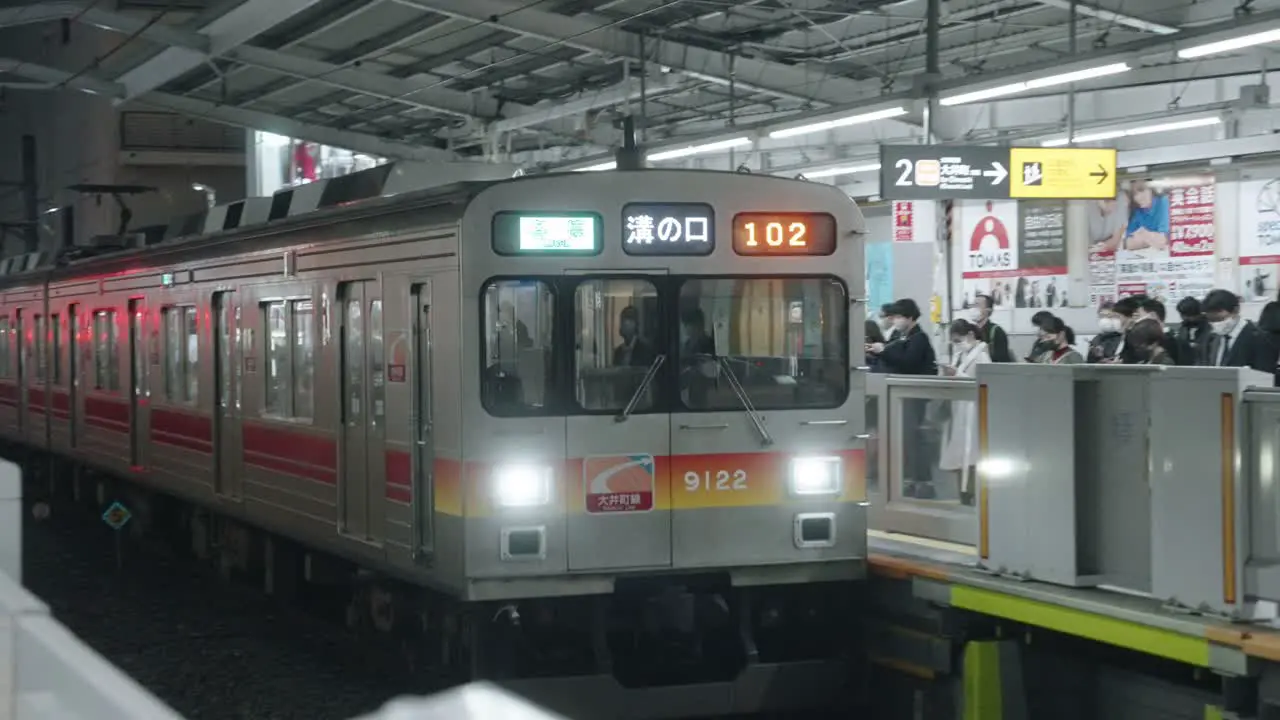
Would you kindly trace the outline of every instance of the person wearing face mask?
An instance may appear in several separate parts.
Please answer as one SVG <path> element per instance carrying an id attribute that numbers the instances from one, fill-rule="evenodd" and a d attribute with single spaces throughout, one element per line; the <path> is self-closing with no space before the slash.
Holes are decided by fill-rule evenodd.
<path id="1" fill-rule="evenodd" d="M 1009 348 L 1008 336 L 1004 329 L 990 320 L 995 303 L 991 295 L 985 294 L 977 294 L 974 300 L 974 305 L 965 311 L 963 319 L 977 328 L 978 339 L 987 346 L 991 361 L 996 362 L 1013 362 L 1014 358 Z"/>
<path id="2" fill-rule="evenodd" d="M 885 310 L 886 317 L 890 318 L 894 329 L 888 341 L 882 344 L 869 344 L 866 349 L 872 360 L 872 372 L 909 375 L 935 375 L 937 371 L 936 357 L 929 336 L 917 325 L 921 315 L 918 305 L 907 297 L 891 303 Z M 901 480 L 902 492 L 905 497 L 928 499 L 936 496 L 933 484 L 934 443 L 930 442 L 930 434 L 926 432 L 926 417 L 929 400 L 909 397 L 902 402 L 902 427 L 904 447 L 909 448 L 904 454 Z"/>
<path id="3" fill-rule="evenodd" d="M 1269 345 L 1252 322 L 1239 317 L 1240 306 L 1239 299 L 1233 292 L 1223 289 L 1216 289 L 1209 292 L 1202 304 L 1204 314 L 1210 325 L 1211 336 L 1206 344 L 1205 353 L 1200 364 L 1208 366 L 1231 367 L 1251 367 L 1261 372 L 1275 373 L 1276 357 Z"/>
<path id="4" fill-rule="evenodd" d="M 1035 360 L 1039 363 L 1055 365 L 1084 363 L 1084 358 L 1074 348 L 1075 335 L 1073 330 L 1057 317 L 1050 317 L 1042 322 L 1040 328 L 1041 332 L 1040 341 L 1043 347 L 1048 348 Z"/>
<path id="5" fill-rule="evenodd" d="M 972 401 L 952 401 L 950 415 L 944 427 L 939 466 L 941 470 L 959 473 L 959 491 L 961 502 L 967 505 L 973 505 L 973 488 L 974 467 L 979 454 L 977 431 L 977 412 L 976 403 Z M 949 330 L 953 351 L 950 363 L 939 367 L 940 374 L 949 377 L 976 377 L 977 364 L 992 362 L 988 345 L 980 340 L 981 329 L 966 320 L 961 319 L 953 322 Z"/>
<path id="6" fill-rule="evenodd" d="M 881 342 L 888 342 L 894 340 L 894 330 L 892 317 L 888 314 L 894 303 L 886 303 L 880 307 L 879 318 L 879 322 L 881 333 L 884 338 Z"/>
<path id="7" fill-rule="evenodd" d="M 1192 297 L 1186 297 L 1178 302 L 1176 308 L 1181 320 L 1175 335 L 1179 348 L 1177 358 L 1178 364 L 1187 366 L 1196 365 L 1205 354 L 1205 348 L 1210 335 L 1209 325 L 1204 317 L 1200 300 Z"/>
<path id="8" fill-rule="evenodd" d="M 892 324 L 893 331 L 885 343 L 868 343 L 865 351 L 876 358 L 875 372 L 914 375 L 934 375 L 936 371 L 936 359 L 930 340 L 918 325 L 921 313 L 915 301 L 908 298 L 899 300 L 887 306 L 885 314 Z"/>
<path id="9" fill-rule="evenodd" d="M 1023 359 L 1025 362 L 1032 363 L 1039 362 L 1038 358 L 1044 353 L 1053 348 L 1043 340 L 1043 334 L 1042 327 L 1044 322 L 1055 317 L 1051 312 L 1042 310 L 1035 313 L 1032 317 L 1031 322 L 1036 331 L 1036 339 L 1030 351 Z"/>
<path id="10" fill-rule="evenodd" d="M 1099 332 L 1090 342 L 1087 358 L 1089 363 L 1115 363 L 1123 361 L 1124 345 L 1124 335 L 1138 310 L 1139 302 L 1129 296 L 1113 303 L 1105 303 L 1099 309 Z"/>
<path id="11" fill-rule="evenodd" d="M 626 306 L 619 315 L 619 333 L 622 338 L 623 342 L 614 348 L 613 361 L 613 367 L 648 367 L 654 362 L 655 356 L 653 348 L 640 336 L 639 327 L 639 315 L 637 309 L 632 306 Z"/>

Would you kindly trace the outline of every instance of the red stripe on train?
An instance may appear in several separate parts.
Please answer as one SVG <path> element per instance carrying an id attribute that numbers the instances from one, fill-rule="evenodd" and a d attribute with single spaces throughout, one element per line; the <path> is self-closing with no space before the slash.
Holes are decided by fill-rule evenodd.
<path id="1" fill-rule="evenodd" d="M 151 412 L 150 420 L 153 433 L 159 432 L 169 436 L 176 436 L 208 444 L 212 443 L 213 433 L 212 422 L 210 418 L 196 414 L 165 409 L 153 408 Z"/>
<path id="2" fill-rule="evenodd" d="M 385 495 L 386 499 L 404 503 L 410 503 L 412 499 L 412 462 L 410 453 L 398 450 L 386 450 L 385 455 Z"/>
<path id="3" fill-rule="evenodd" d="M 256 453 L 246 450 L 243 457 L 246 464 L 272 471 L 305 478 L 329 485 L 336 485 L 337 479 L 335 470 L 306 465 L 280 458 Z"/>
<path id="4" fill-rule="evenodd" d="M 98 396 L 87 396 L 84 401 L 86 420 L 98 419 L 127 426 L 130 425 L 129 408 L 125 400 Z"/>
<path id="5" fill-rule="evenodd" d="M 245 422 L 243 426 L 243 452 L 283 460 L 287 462 L 336 471 L 337 445 L 333 437 L 326 437 Z"/>

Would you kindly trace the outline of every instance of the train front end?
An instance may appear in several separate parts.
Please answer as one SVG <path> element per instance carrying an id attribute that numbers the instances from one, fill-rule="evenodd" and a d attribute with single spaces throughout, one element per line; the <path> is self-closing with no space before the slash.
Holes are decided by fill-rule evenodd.
<path id="1" fill-rule="evenodd" d="M 831 186 L 765 176 L 691 171 L 643 170 L 530 177 L 497 184 L 474 197 L 462 218 L 461 280 L 464 398 L 455 515 L 438 526 L 458 533 L 458 566 L 467 599 L 484 610 L 473 650 L 498 680 L 551 674 L 559 679 L 519 688 L 556 707 L 572 702 L 627 710 L 616 717 L 745 712 L 822 704 L 855 684 L 857 593 L 866 568 L 862 347 L 864 218 L 854 202 Z"/>

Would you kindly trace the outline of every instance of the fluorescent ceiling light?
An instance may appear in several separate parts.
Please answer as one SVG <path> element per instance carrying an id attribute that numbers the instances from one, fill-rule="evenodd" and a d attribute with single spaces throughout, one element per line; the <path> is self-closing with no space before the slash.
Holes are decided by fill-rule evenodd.
<path id="1" fill-rule="evenodd" d="M 611 161 L 574 169 L 573 172 L 581 172 L 604 171 L 616 169 L 616 162 Z"/>
<path id="2" fill-rule="evenodd" d="M 1164 35 L 1175 34 L 1179 32 L 1178 28 L 1155 23 L 1136 17 L 1117 12 L 1067 0 L 1037 0 L 1042 4 L 1065 10 L 1074 9 L 1077 14 L 1096 18 L 1105 22 L 1112 23 L 1151 33 Z"/>
<path id="3" fill-rule="evenodd" d="M 727 140 L 697 145 L 693 145 L 675 149 L 657 152 L 647 155 L 646 160 L 652 162 L 682 158 L 698 154 L 718 151 L 751 144 L 750 138 L 744 136 Z"/>
<path id="4" fill-rule="evenodd" d="M 769 137 L 773 140 L 824 131 L 832 129 L 897 117 L 907 114 L 907 109 L 902 106 L 883 110 L 852 115 L 826 121 L 818 122 L 770 132 Z"/>
<path id="5" fill-rule="evenodd" d="M 1127 63 L 1112 64 L 1044 77 L 966 93 L 941 99 L 940 103 L 945 106 L 953 106 L 1021 93 L 1030 90 L 1083 81 L 1125 72 L 1131 69 Z"/>
<path id="6" fill-rule="evenodd" d="M 1232 51 L 1272 42 L 1280 41 L 1280 28 L 1261 32 L 1230 39 L 1196 46 L 1178 51 L 1177 56 L 1181 59 L 1188 59 Z"/>
<path id="7" fill-rule="evenodd" d="M 810 172 L 802 172 L 801 175 L 808 179 L 814 179 L 838 176 L 858 173 L 878 171 L 882 166 L 878 163 L 871 163 L 862 165 L 837 167 L 818 170 Z"/>
<path id="8" fill-rule="evenodd" d="M 1220 117 L 1203 117 L 1199 118 L 1130 128 L 1126 129 L 1077 134 L 1073 137 L 1076 143 L 1085 143 L 1173 131 L 1218 125 L 1222 122 Z M 1068 145 L 1068 139 L 1064 137 L 1045 141 L 1040 144 L 1044 147 L 1059 147 Z"/>

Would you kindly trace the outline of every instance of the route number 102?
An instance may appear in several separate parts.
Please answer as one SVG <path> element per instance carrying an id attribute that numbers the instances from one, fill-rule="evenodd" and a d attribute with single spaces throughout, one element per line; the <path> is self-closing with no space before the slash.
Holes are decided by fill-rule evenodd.
<path id="1" fill-rule="evenodd" d="M 725 470 L 695 472 L 697 471 L 687 471 L 684 476 L 684 484 L 687 492 L 708 491 L 742 491 L 748 488 L 747 481 L 748 477 L 745 470 L 739 469 L 731 471 Z"/>
<path id="2" fill-rule="evenodd" d="M 770 222 L 765 225 L 764 232 L 764 240 L 770 247 L 780 247 L 785 243 L 790 247 L 806 247 L 807 224 L 800 222 L 792 222 L 784 229 L 784 222 Z M 745 227 L 747 234 L 746 247 L 755 247 L 759 246 L 757 222 L 746 222 Z"/>

